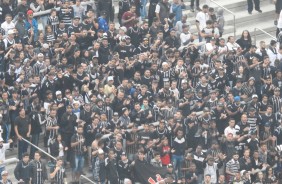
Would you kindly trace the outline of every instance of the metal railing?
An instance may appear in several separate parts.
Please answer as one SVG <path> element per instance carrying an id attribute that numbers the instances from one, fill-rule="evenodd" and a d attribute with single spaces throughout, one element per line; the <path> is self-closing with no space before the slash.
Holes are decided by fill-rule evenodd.
<path id="1" fill-rule="evenodd" d="M 82 184 L 82 178 L 93 184 L 97 184 L 95 182 L 91 180 L 87 177 L 83 175 L 80 175 L 79 180 L 79 184 Z"/>
<path id="2" fill-rule="evenodd" d="M 233 29 L 234 34 L 234 38 L 236 38 L 236 14 L 223 6 L 219 4 L 215 1 L 214 0 L 210 0 L 210 1 L 223 9 L 233 15 L 233 23 L 234 31 Z"/>
<path id="3" fill-rule="evenodd" d="M 256 36 L 257 38 L 257 32 L 258 30 L 265 34 L 266 35 L 274 39 L 275 41 L 276 39 L 276 37 L 275 37 L 264 30 L 259 28 L 255 28 L 254 31 L 254 44 L 256 44 L 256 39 L 257 41 Z"/>
<path id="4" fill-rule="evenodd" d="M 29 141 L 24 138 L 21 139 L 30 145 L 36 148 L 49 157 L 55 160 L 56 162 L 57 159 L 48 153 L 44 150 L 35 145 Z"/>
<path id="5" fill-rule="evenodd" d="M 7 164 L 12 164 L 17 162 L 20 160 L 18 158 L 14 157 L 13 158 L 9 158 L 4 160 L 3 163 L 9 165 Z"/>
<path id="6" fill-rule="evenodd" d="M 108 134 L 106 134 L 102 136 L 102 140 L 103 139 L 109 138 L 112 134 L 110 133 Z M 143 130 L 143 126 L 139 126 L 138 129 L 138 131 Z M 151 123 L 155 126 L 159 125 L 159 122 L 158 122 Z M 131 132 L 131 129 L 128 129 L 125 131 L 130 132 Z"/>
<path id="7" fill-rule="evenodd" d="M 35 17 L 43 15 L 47 15 L 50 14 L 51 10 L 52 9 L 49 9 L 47 10 L 36 12 L 32 15 Z M 94 5 L 94 1 L 90 0 L 86 1 L 88 2 L 81 2 L 81 6 L 93 5 L 92 6 Z M 57 10 L 55 11 L 59 11 L 60 9 L 60 7 L 57 7 L 53 8 Z"/>

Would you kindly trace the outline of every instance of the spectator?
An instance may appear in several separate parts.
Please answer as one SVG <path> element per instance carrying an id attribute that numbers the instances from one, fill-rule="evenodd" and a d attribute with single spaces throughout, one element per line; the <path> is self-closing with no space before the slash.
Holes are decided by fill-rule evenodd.
<path id="1" fill-rule="evenodd" d="M 31 182 L 34 183 L 40 184 L 44 183 L 47 179 L 47 170 L 46 166 L 44 162 L 42 162 L 41 157 L 41 153 L 37 151 L 36 151 L 33 157 L 34 157 L 34 160 L 30 162 L 31 171 L 30 172 Z"/>
<path id="2" fill-rule="evenodd" d="M 93 169 L 94 173 L 94 181 L 95 181 L 102 184 L 106 183 L 106 178 L 107 180 L 106 176 L 106 174 L 107 176 L 106 171 L 107 173 L 105 164 L 104 151 L 101 149 L 99 149 L 98 152 L 98 158 L 96 160 L 95 164 L 95 168 Z"/>
<path id="3" fill-rule="evenodd" d="M 27 152 L 28 146 L 27 142 L 24 141 L 23 138 L 26 139 L 30 137 L 31 129 L 31 125 L 27 115 L 26 114 L 25 109 L 21 107 L 19 110 L 19 115 L 15 120 L 15 132 L 18 139 L 18 158 L 21 159 L 22 159 L 22 154 Z"/>
<path id="4" fill-rule="evenodd" d="M 54 168 L 52 172 L 51 170 L 50 177 L 52 180 L 51 179 L 51 184 L 62 183 L 66 180 L 65 169 L 63 166 L 63 159 L 59 157 L 60 158 L 57 158 L 56 166 Z"/>
<path id="5" fill-rule="evenodd" d="M 4 171 L 1 172 L 1 177 L 2 179 L 0 181 L 1 184 L 12 184 L 12 182 L 9 178 L 8 180 L 8 172 L 4 170 Z"/>
<path id="6" fill-rule="evenodd" d="M 156 17 L 158 18 L 158 22 L 159 20 L 163 25 L 165 22 L 165 18 L 166 20 L 169 16 L 170 9 L 170 5 L 167 0 L 163 0 L 159 2 L 156 7 L 155 14 L 156 12 Z"/>
<path id="7" fill-rule="evenodd" d="M 73 156 L 74 168 L 74 180 L 77 182 L 79 180 L 79 176 L 80 176 L 83 170 L 84 164 L 84 152 L 88 151 L 87 150 L 85 144 L 85 139 L 83 135 L 83 128 L 82 126 L 78 126 L 77 130 L 77 134 L 74 134 L 71 138 L 71 147 L 74 154 Z"/>
<path id="8" fill-rule="evenodd" d="M 14 171 L 14 174 L 16 178 L 19 182 L 20 183 L 30 183 L 31 177 L 31 168 L 30 164 L 29 155 L 28 153 L 24 153 L 22 156 L 22 160 L 21 160 L 18 162 Z"/>
<path id="9" fill-rule="evenodd" d="M 38 25 L 37 21 L 33 18 L 33 12 L 32 10 L 28 10 L 27 13 L 27 18 L 25 22 L 25 29 L 27 30 L 31 29 L 34 33 L 34 39 L 32 40 L 37 41 L 38 37 Z"/>
<path id="10" fill-rule="evenodd" d="M 11 30 L 13 30 L 15 28 L 15 24 L 12 22 L 12 18 L 11 14 L 6 14 L 5 17 L 5 22 L 1 23 L 1 27 L 4 31 L 5 34 L 8 35 L 8 31 Z"/>
<path id="11" fill-rule="evenodd" d="M 122 25 L 126 27 L 128 30 L 128 28 L 133 26 L 135 21 L 137 18 L 137 16 L 135 12 L 136 10 L 136 6 L 132 5 L 130 6 L 130 10 L 126 12 L 122 15 Z"/>

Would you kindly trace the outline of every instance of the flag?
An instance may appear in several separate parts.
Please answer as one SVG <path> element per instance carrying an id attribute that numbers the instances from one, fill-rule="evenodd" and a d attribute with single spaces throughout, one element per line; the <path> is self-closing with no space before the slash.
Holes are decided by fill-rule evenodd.
<path id="1" fill-rule="evenodd" d="M 138 158 L 135 162 L 133 169 L 134 173 L 134 178 L 136 182 L 139 182 L 143 184 L 156 184 L 160 181 L 162 181 L 167 172 L 167 169 L 165 168 L 161 168 L 155 167 L 151 165 L 144 161 L 140 161 Z"/>

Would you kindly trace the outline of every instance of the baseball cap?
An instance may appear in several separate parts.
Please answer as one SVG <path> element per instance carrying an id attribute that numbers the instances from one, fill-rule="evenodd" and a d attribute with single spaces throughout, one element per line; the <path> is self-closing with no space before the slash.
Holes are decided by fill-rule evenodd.
<path id="1" fill-rule="evenodd" d="M 254 94 L 253 93 L 252 98 L 258 98 L 258 95 Z"/>
<path id="2" fill-rule="evenodd" d="M 27 15 L 29 15 L 33 14 L 33 11 L 32 10 L 28 10 L 27 13 Z"/>
<path id="3" fill-rule="evenodd" d="M 107 80 L 109 80 L 107 81 L 113 80 L 113 76 L 108 76 Z"/>
<path id="4" fill-rule="evenodd" d="M 63 93 L 60 91 L 56 91 L 55 95 L 56 93 L 56 97 L 57 95 L 61 95 Z"/>
<path id="5" fill-rule="evenodd" d="M 1 172 L 1 176 L 6 175 L 8 175 L 8 171 L 5 170 Z"/>
<path id="6" fill-rule="evenodd" d="M 239 96 L 235 96 L 234 99 L 234 101 L 238 102 L 239 100 L 240 102 L 240 97 Z"/>
<path id="7" fill-rule="evenodd" d="M 98 149 L 98 154 L 104 154 L 104 151 L 102 149 Z"/>
<path id="8" fill-rule="evenodd" d="M 8 34 L 14 34 L 14 32 L 11 28 L 9 31 L 8 29 Z"/>

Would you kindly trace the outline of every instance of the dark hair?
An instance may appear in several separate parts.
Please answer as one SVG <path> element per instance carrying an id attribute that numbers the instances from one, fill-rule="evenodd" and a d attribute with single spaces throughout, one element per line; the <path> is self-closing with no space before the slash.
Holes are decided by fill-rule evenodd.
<path id="1" fill-rule="evenodd" d="M 239 39 L 244 39 L 244 32 L 247 32 L 248 34 L 247 38 L 250 43 L 251 43 L 251 36 L 248 30 L 244 30 L 241 35 L 241 38 Z"/>
<path id="2" fill-rule="evenodd" d="M 22 154 L 22 158 L 23 158 L 30 155 L 29 154 L 29 153 L 26 152 Z"/>

